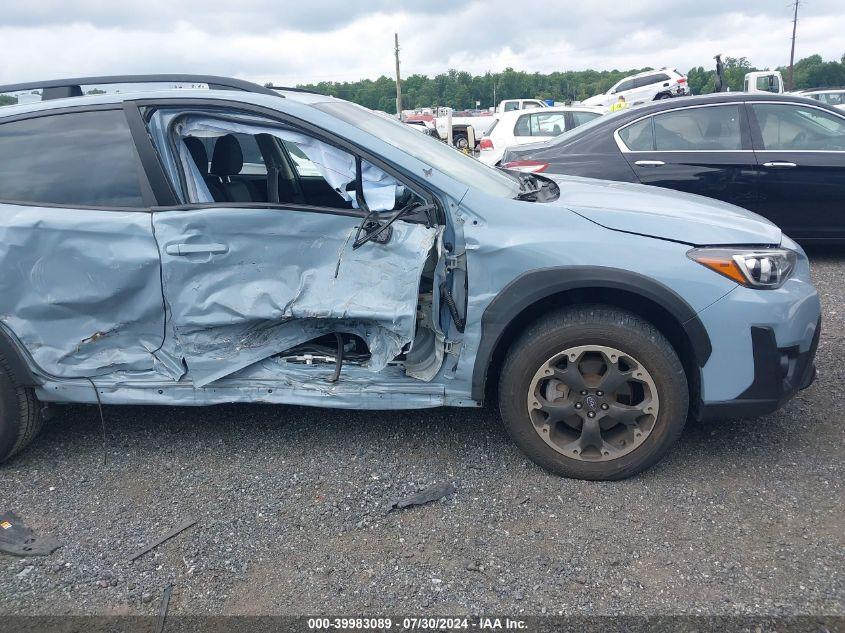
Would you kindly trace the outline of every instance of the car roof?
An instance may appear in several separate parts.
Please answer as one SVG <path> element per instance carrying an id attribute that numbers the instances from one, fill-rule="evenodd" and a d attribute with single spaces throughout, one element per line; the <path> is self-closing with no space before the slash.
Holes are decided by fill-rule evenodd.
<path id="1" fill-rule="evenodd" d="M 663 72 L 677 73 L 677 71 L 668 67 L 663 67 L 663 68 L 648 70 L 644 71 L 624 77 L 620 81 L 631 79 Z"/>
<path id="2" fill-rule="evenodd" d="M 569 106 L 551 106 L 543 108 L 530 108 L 518 110 L 512 110 L 499 114 L 497 118 L 501 119 L 512 118 L 516 118 L 525 114 L 545 114 L 559 112 L 573 112 L 571 111 L 587 112 L 599 114 L 603 114 L 605 109 L 600 107 L 584 105 L 573 105 Z"/>
<path id="3" fill-rule="evenodd" d="M 73 78 L 0 85 L 0 94 L 13 94 L 22 95 L 40 92 L 41 99 L 0 107 L 0 116 L 4 117 L 24 113 L 82 106 L 118 104 L 127 101 L 142 99 L 199 98 L 223 99 L 228 101 L 253 103 L 263 105 L 278 106 L 281 99 L 307 104 L 333 100 L 333 98 L 303 90 L 285 87 L 263 86 L 239 79 L 208 75 L 165 74 L 161 75 L 134 75 Z M 82 86 L 91 86 L 105 90 L 96 94 L 82 94 Z M 192 88 L 180 88 L 173 84 L 192 84 Z"/>
<path id="4" fill-rule="evenodd" d="M 770 101 L 791 102 L 819 106 L 819 102 L 807 97 L 792 94 L 729 92 L 702 95 L 686 96 L 647 102 L 621 111 L 630 114 L 636 113 L 639 115 L 674 109 L 685 106 L 741 102 Z"/>
<path id="5" fill-rule="evenodd" d="M 0 118 L 33 112 L 64 109 L 82 106 L 120 104 L 124 102 L 145 99 L 175 99 L 198 98 L 242 102 L 278 108 L 281 106 L 280 97 L 284 97 L 291 101 L 306 105 L 337 100 L 332 97 L 317 94 L 288 91 L 278 91 L 280 96 L 229 90 L 193 89 L 170 89 L 166 90 L 142 90 L 71 97 L 0 106 Z"/>

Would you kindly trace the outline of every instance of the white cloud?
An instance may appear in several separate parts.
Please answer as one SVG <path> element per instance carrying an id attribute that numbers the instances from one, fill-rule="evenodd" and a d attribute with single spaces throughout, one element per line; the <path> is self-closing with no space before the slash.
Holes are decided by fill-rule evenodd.
<path id="1" fill-rule="evenodd" d="M 393 74 L 393 32 L 400 32 L 403 75 L 418 73 L 432 75 L 453 68 L 479 73 L 511 67 L 531 71 L 627 68 L 670 65 L 684 71 L 695 65 L 711 66 L 714 53 L 747 57 L 757 66 L 776 66 L 788 62 L 791 13 L 787 1 L 749 0 L 740 4 L 726 0 L 643 0 L 627 3 L 599 1 L 572 3 L 550 2 L 521 5 L 510 0 L 477 0 L 461 4 L 439 0 L 420 3 L 381 0 L 365 2 L 331 0 L 294 3 L 257 0 L 237 2 L 140 0 L 107 3 L 88 0 L 74 2 L 6 0 L 0 34 L 5 53 L 0 57 L 0 83 L 68 76 L 168 72 L 190 72 L 228 75 L 289 85 L 324 80 L 349 80 Z M 796 57 L 819 53 L 829 59 L 839 59 L 844 52 L 845 13 L 839 0 L 815 0 L 802 6 Z"/>

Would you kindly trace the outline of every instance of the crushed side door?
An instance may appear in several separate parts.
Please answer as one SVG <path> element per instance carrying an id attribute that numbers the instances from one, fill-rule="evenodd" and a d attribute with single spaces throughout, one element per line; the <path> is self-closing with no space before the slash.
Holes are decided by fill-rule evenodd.
<path id="1" fill-rule="evenodd" d="M 326 333 L 354 333 L 366 342 L 370 356 L 366 366 L 373 371 L 380 371 L 414 341 L 421 277 L 439 232 L 433 227 L 397 220 L 386 243 L 371 241 L 356 249 L 353 245 L 363 214 L 354 210 L 306 209 L 283 205 L 262 208 L 221 203 L 203 208 L 157 212 L 153 220 L 161 256 L 164 293 L 168 308 L 168 335 L 165 344 L 166 354 L 183 358 L 194 385 L 201 387 Z M 221 131 L 275 134 L 274 128 L 231 125 Z M 185 152 L 178 149 L 192 187 L 203 187 Z M 366 196 L 381 192 L 383 182 L 363 183 Z"/>

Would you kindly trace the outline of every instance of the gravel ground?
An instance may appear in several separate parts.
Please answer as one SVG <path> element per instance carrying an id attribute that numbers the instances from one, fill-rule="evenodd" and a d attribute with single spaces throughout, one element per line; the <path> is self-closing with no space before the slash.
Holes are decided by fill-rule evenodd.
<path id="1" fill-rule="evenodd" d="M 55 534 L 65 545 L 49 557 L 23 559 L 0 555 L 0 614 L 154 614 L 165 586 L 174 582 L 171 614 L 477 614 L 481 613 L 845 615 L 843 478 L 843 375 L 845 299 L 845 250 L 829 249 L 812 252 L 814 278 L 823 298 L 825 327 L 818 354 L 819 380 L 778 413 L 759 419 L 690 424 L 670 456 L 645 474 L 617 484 L 557 479 L 529 463 L 509 441 L 492 409 L 383 413 L 321 410 L 295 407 L 234 406 L 200 409 L 122 407 L 107 409 L 108 460 L 105 466 L 96 408 L 70 407 L 26 452 L 0 471 L 0 509 L 15 509 L 37 532 Z M 441 480 L 455 482 L 457 493 L 435 504 L 386 513 L 390 500 Z M 133 563 L 126 562 L 130 554 L 190 516 L 199 523 Z"/>

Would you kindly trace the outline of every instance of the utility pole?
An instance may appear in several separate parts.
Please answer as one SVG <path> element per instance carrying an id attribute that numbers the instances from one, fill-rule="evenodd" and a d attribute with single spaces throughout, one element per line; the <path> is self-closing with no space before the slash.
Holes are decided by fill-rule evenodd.
<path id="1" fill-rule="evenodd" d="M 396 100 L 397 114 L 401 121 L 402 107 L 401 80 L 400 73 L 399 50 L 398 33 L 395 33 L 395 56 L 396 78 Z"/>
<path id="2" fill-rule="evenodd" d="M 792 91 L 794 88 L 794 59 L 797 22 L 798 8 L 801 0 L 794 0 L 794 7 L 793 28 L 791 44 L 791 48 L 788 78 L 788 91 Z"/>

